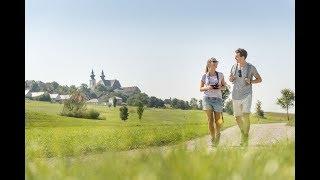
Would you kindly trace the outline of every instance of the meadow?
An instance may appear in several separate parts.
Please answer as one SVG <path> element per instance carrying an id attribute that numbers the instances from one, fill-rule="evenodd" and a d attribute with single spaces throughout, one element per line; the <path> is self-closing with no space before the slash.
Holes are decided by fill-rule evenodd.
<path id="1" fill-rule="evenodd" d="M 168 153 L 159 152 L 145 153 L 139 153 L 134 156 L 117 153 L 121 151 L 142 148 L 178 144 L 185 141 L 208 134 L 207 118 L 202 110 L 188 110 L 168 109 L 146 108 L 140 121 L 136 112 L 136 107 L 129 107 L 129 117 L 127 121 L 120 120 L 119 113 L 119 107 L 110 107 L 99 105 L 88 105 L 88 108 L 92 108 L 100 112 L 100 120 L 75 118 L 58 115 L 62 108 L 63 104 L 26 100 L 25 129 L 26 176 L 30 179 L 98 179 L 140 179 L 193 179 L 197 178 L 204 179 L 220 178 L 227 179 L 257 179 L 261 173 L 265 175 L 265 179 L 286 179 L 294 177 L 293 171 L 294 165 L 294 142 L 285 142 L 265 148 L 248 150 L 240 149 L 223 149 L 207 154 L 203 148 L 193 152 L 189 152 L 183 147 Z M 263 119 L 252 116 L 252 123 L 286 122 L 286 118 L 282 114 L 272 113 L 267 113 Z M 224 112 L 224 120 L 223 129 L 235 125 L 234 117 Z M 84 160 L 83 157 L 95 157 Z"/>
<path id="2" fill-rule="evenodd" d="M 26 154 L 27 158 L 44 157 L 48 158 L 58 156 L 62 157 L 69 156 L 83 155 L 108 151 L 128 150 L 138 148 L 143 148 L 149 146 L 159 146 L 163 145 L 174 144 L 208 134 L 207 120 L 204 113 L 199 110 L 188 110 L 166 109 L 146 108 L 142 119 L 139 121 L 136 111 L 136 107 L 129 107 L 129 117 L 127 121 L 120 120 L 119 115 L 119 107 L 109 107 L 97 105 L 88 105 L 88 108 L 94 108 L 100 112 L 101 120 L 85 119 L 61 116 L 59 114 L 62 108 L 62 104 L 36 101 L 26 101 L 26 125 L 25 129 L 26 139 Z M 252 117 L 252 123 L 257 123 L 278 122 L 283 120 L 267 116 L 267 119 L 259 119 Z M 226 128 L 236 124 L 233 117 L 224 112 L 224 118 L 225 122 L 222 128 Z"/>

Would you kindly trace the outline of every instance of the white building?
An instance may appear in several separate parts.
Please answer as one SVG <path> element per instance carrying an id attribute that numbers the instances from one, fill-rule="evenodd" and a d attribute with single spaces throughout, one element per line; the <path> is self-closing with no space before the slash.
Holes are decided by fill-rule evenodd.
<path id="1" fill-rule="evenodd" d="M 51 99 L 54 100 L 56 100 L 60 98 L 59 94 L 49 94 Z"/>
<path id="2" fill-rule="evenodd" d="M 96 104 L 99 102 L 98 99 L 91 99 L 87 101 L 87 103 Z"/>
<path id="3" fill-rule="evenodd" d="M 61 101 L 66 100 L 70 98 L 70 95 L 59 95 L 59 97 L 55 100 L 57 101 Z"/>
<path id="4" fill-rule="evenodd" d="M 42 95 L 46 92 L 32 92 L 31 95 L 32 98 L 34 98 Z"/>
<path id="5" fill-rule="evenodd" d="M 116 97 L 115 95 L 116 101 L 116 105 L 121 105 L 123 101 L 121 97 Z M 111 97 L 110 99 L 109 97 L 109 105 L 110 103 L 113 107 L 113 98 L 115 97 Z"/>
<path id="6" fill-rule="evenodd" d="M 31 93 L 30 89 L 26 89 L 25 92 L 25 97 L 29 97 L 30 98 L 31 97 Z"/>

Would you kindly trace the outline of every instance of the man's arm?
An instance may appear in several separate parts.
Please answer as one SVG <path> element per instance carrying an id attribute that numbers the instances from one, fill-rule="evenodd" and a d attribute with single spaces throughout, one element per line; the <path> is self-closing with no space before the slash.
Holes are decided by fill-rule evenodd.
<path id="1" fill-rule="evenodd" d="M 260 83 L 262 82 L 262 79 L 259 73 L 258 73 L 256 69 L 255 70 L 253 75 L 255 78 L 255 79 L 250 81 L 251 84 Z"/>

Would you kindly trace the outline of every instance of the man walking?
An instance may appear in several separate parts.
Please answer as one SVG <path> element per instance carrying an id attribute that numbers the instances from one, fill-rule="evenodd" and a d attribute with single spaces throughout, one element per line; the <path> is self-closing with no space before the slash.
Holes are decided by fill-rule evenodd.
<path id="1" fill-rule="evenodd" d="M 248 55 L 246 50 L 240 48 L 235 51 L 236 64 L 232 66 L 231 71 L 229 78 L 229 81 L 233 83 L 232 98 L 234 115 L 237 123 L 241 131 L 241 146 L 245 145 L 246 147 L 248 144 L 248 139 L 250 127 L 250 120 L 249 118 L 252 101 L 252 84 L 258 83 L 262 82 L 262 79 L 254 66 L 246 61 L 247 55 Z M 253 81 L 253 76 L 255 78 Z"/>

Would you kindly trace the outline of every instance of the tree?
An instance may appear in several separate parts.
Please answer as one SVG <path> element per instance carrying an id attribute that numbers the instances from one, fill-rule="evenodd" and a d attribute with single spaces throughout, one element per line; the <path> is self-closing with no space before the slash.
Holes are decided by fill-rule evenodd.
<path id="1" fill-rule="evenodd" d="M 166 104 L 171 104 L 171 98 L 169 99 L 165 99 L 164 102 Z"/>
<path id="2" fill-rule="evenodd" d="M 256 104 L 256 113 L 258 117 L 264 117 L 264 111 L 262 109 L 261 105 L 262 105 L 261 101 L 258 100 Z"/>
<path id="3" fill-rule="evenodd" d="M 156 96 L 151 96 L 149 99 L 149 101 L 147 106 L 150 107 L 154 107 L 159 108 L 160 107 L 164 107 L 164 101 L 160 99 L 155 97 Z"/>
<path id="4" fill-rule="evenodd" d="M 117 100 L 116 97 L 113 97 L 113 106 L 116 107 Z"/>
<path id="5" fill-rule="evenodd" d="M 36 84 L 38 83 L 33 81 L 31 85 L 30 91 L 33 92 L 39 92 L 40 90 L 40 88 L 38 84 Z"/>
<path id="6" fill-rule="evenodd" d="M 228 85 L 226 85 L 226 90 L 222 91 L 222 95 L 223 105 L 225 105 L 225 102 L 228 98 L 230 94 L 230 86 Z"/>
<path id="7" fill-rule="evenodd" d="M 141 120 L 143 114 L 144 108 L 142 103 L 140 102 L 139 101 L 137 110 L 138 118 Z"/>
<path id="8" fill-rule="evenodd" d="M 277 102 L 276 103 L 282 107 L 280 108 L 286 109 L 287 114 L 287 118 L 289 122 L 289 114 L 288 112 L 289 108 L 294 106 L 295 96 L 295 95 L 294 91 L 291 90 L 286 88 L 286 89 L 281 90 L 281 92 L 282 96 L 279 98 L 277 98 Z"/>
<path id="9" fill-rule="evenodd" d="M 69 87 L 66 85 L 62 85 L 64 86 L 59 85 L 58 89 L 58 93 L 61 94 L 68 94 L 69 90 Z"/>
<path id="10" fill-rule="evenodd" d="M 190 107 L 188 101 L 185 101 L 175 98 L 171 101 L 171 107 L 173 108 L 187 110 L 185 109 L 190 109 Z"/>
<path id="11" fill-rule="evenodd" d="M 82 93 L 87 94 L 90 92 L 90 89 L 89 89 L 87 84 L 81 83 L 83 84 L 81 84 L 79 89 Z"/>
<path id="12" fill-rule="evenodd" d="M 54 80 L 51 84 L 54 90 L 56 91 L 59 86 L 60 85 L 56 82 Z"/>
<path id="13" fill-rule="evenodd" d="M 202 100 L 199 100 L 199 109 L 202 110 L 203 108 Z"/>
<path id="14" fill-rule="evenodd" d="M 75 85 L 71 85 L 68 91 L 69 94 L 72 94 L 78 90 Z"/>
<path id="15" fill-rule="evenodd" d="M 119 108 L 120 114 L 120 116 L 121 120 L 126 121 L 127 120 L 129 115 L 127 106 L 125 105 L 123 105 L 123 106 Z"/>
<path id="16" fill-rule="evenodd" d="M 226 112 L 231 115 L 233 115 L 233 111 L 232 100 L 231 99 L 227 101 L 226 100 L 226 104 L 224 109 L 225 111 Z"/>
<path id="17" fill-rule="evenodd" d="M 51 102 L 51 98 L 49 94 L 47 93 L 45 93 L 41 95 L 40 96 L 35 98 L 35 100 L 42 101 L 44 101 Z"/>
<path id="18" fill-rule="evenodd" d="M 143 93 L 136 93 L 136 94 L 129 96 L 127 100 L 127 104 L 131 106 L 138 106 L 138 103 L 141 102 L 144 104 L 142 105 L 148 105 L 149 101 L 149 98 L 147 94 Z"/>
<path id="19" fill-rule="evenodd" d="M 64 105 L 61 114 L 62 115 L 74 117 L 81 117 L 85 116 L 86 108 L 86 101 L 84 95 L 79 91 L 75 91 L 68 100 L 64 101 Z"/>
<path id="20" fill-rule="evenodd" d="M 191 108 L 194 109 L 198 109 L 198 100 L 195 98 L 191 98 L 190 103 Z"/>

